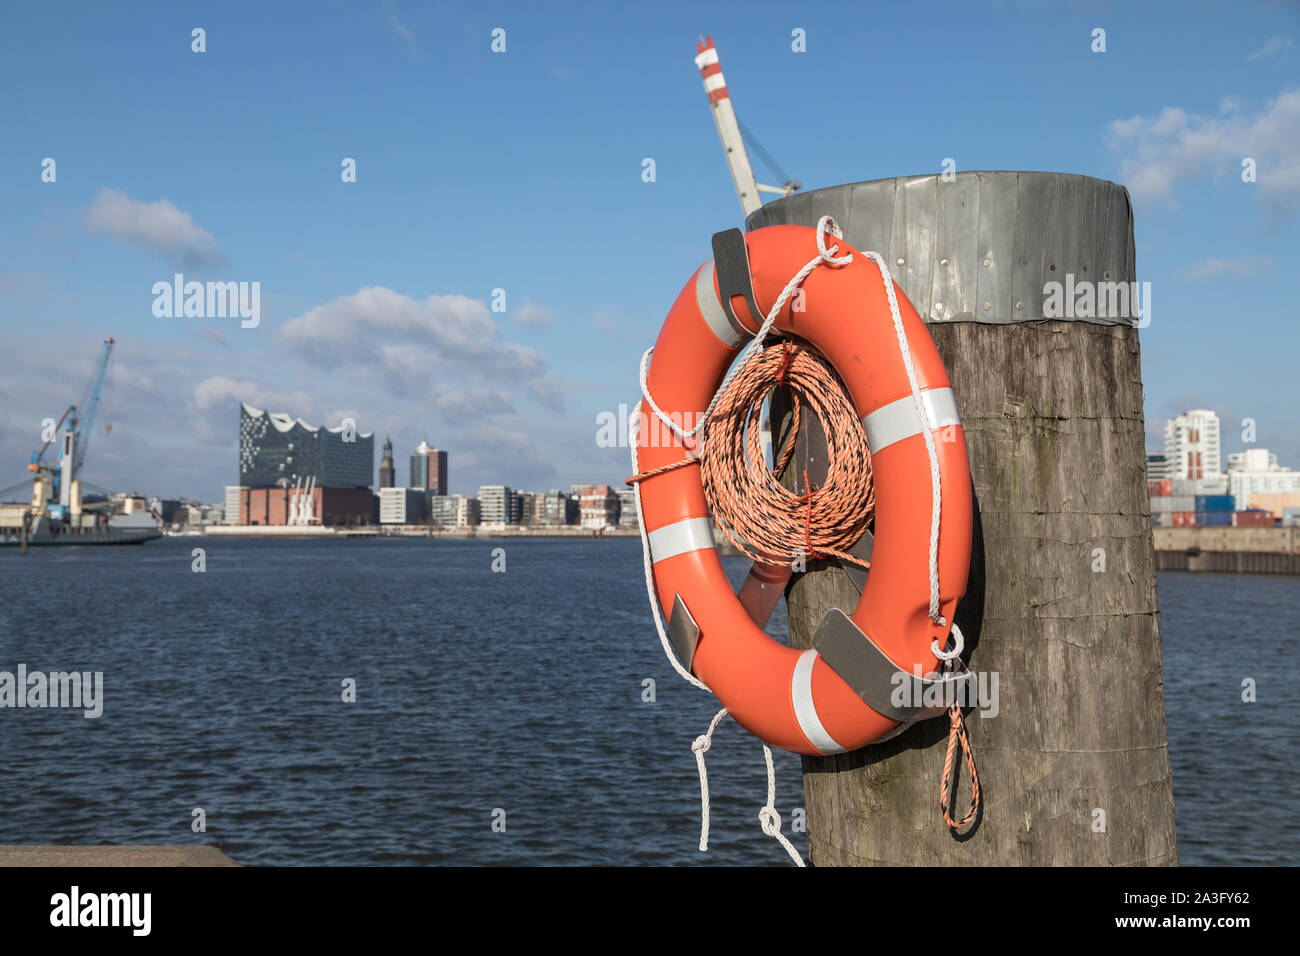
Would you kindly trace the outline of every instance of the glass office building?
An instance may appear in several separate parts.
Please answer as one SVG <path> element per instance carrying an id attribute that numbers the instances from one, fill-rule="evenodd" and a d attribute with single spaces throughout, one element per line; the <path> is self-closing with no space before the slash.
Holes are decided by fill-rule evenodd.
<path id="1" fill-rule="evenodd" d="M 313 427 L 284 413 L 271 413 L 240 403 L 239 486 L 246 488 L 257 488 L 305 486 L 309 479 L 314 478 L 316 487 L 338 489 L 371 489 L 374 471 L 374 441 L 372 433 L 360 434 L 340 428 Z"/>

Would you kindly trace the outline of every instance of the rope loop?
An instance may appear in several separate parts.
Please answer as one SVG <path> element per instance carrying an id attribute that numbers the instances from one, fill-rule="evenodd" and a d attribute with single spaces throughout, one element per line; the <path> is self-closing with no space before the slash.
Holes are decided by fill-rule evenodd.
<path id="1" fill-rule="evenodd" d="M 940 791 L 940 809 L 946 825 L 955 832 L 961 831 L 975 820 L 979 812 L 981 793 L 977 770 L 962 712 L 958 703 L 949 707 L 950 731 L 945 758 Z M 959 820 L 955 820 L 949 810 L 956 750 L 960 745 L 970 782 L 970 803 L 966 814 Z"/>
<path id="2" fill-rule="evenodd" d="M 775 807 L 775 774 L 771 750 L 765 742 L 763 748 L 766 765 L 767 779 L 767 802 L 759 811 L 759 821 L 764 834 L 772 837 L 780 843 L 796 865 L 802 868 L 805 864 L 801 856 L 789 840 L 781 832 L 781 818 Z"/>
<path id="3" fill-rule="evenodd" d="M 827 250 L 824 233 L 828 231 L 837 239 L 843 238 L 842 232 L 833 218 L 827 214 L 819 219 L 816 230 L 816 239 L 819 255 L 822 262 L 837 267 L 845 265 L 852 261 L 853 255 L 849 253 L 841 257 L 835 257 L 834 253 L 838 251 L 838 243 Z"/>
<path id="4" fill-rule="evenodd" d="M 937 640 L 932 641 L 931 648 L 932 653 L 941 661 L 952 661 L 960 657 L 964 649 L 964 636 L 954 620 L 951 631 L 951 640 L 954 646 L 951 650 L 944 651 L 939 648 Z M 943 623 L 942 616 L 937 623 Z"/>

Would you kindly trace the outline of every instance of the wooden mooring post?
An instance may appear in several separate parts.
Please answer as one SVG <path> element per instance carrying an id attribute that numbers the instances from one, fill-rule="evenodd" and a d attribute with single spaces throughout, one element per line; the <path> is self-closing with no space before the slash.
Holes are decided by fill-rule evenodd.
<path id="1" fill-rule="evenodd" d="M 747 229 L 789 222 L 813 226 L 822 214 L 833 215 L 853 247 L 882 253 L 897 282 L 927 322 L 949 371 L 968 445 L 977 508 L 970 585 L 958 612 L 971 669 L 986 677 L 992 700 L 966 715 L 983 793 L 982 813 L 967 836 L 951 834 L 940 817 L 939 788 L 948 728 L 944 719 L 921 723 L 886 743 L 831 757 L 803 758 L 810 860 L 815 865 L 1176 865 L 1172 780 L 1167 752 L 1155 564 L 1145 479 L 1145 444 L 1138 328 L 1150 320 L 1150 294 L 1136 286 L 1131 205 L 1123 187 L 1088 177 L 1049 173 L 969 172 L 865 182 L 801 194 L 770 203 L 748 217 Z M 828 608 L 853 608 L 859 595 L 838 565 L 815 562 L 786 589 L 791 643 L 805 649 Z M 1117 305 L 1120 287 L 1103 283 L 1123 283 L 1130 316 L 1097 315 L 1099 292 Z M 956 784 L 955 814 L 963 813 L 967 794 L 964 768 Z M 1086 283 L 1094 283 L 1089 316 L 1078 298 Z M 1052 282 L 1061 283 L 1061 300 L 1052 302 Z M 1067 296 L 1076 309 L 1057 311 Z"/>

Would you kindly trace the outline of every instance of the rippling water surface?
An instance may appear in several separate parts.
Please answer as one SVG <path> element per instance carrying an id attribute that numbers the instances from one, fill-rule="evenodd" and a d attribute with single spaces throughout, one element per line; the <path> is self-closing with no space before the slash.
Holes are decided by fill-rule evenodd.
<path id="1" fill-rule="evenodd" d="M 446 541 L 436 540 L 262 541 L 191 537 L 126 548 L 50 549 L 0 554 L 0 668 L 103 670 L 104 715 L 89 721 L 78 711 L 0 710 L 0 843 L 215 843 L 241 863 L 785 864 L 788 857 L 757 825 L 766 784 L 761 746 L 727 720 L 708 755 L 714 814 L 710 854 L 698 853 L 699 783 L 690 745 L 717 709 L 711 698 L 679 680 L 665 661 L 647 614 L 639 541 L 632 540 Z M 1297 747 L 1285 694 L 1297 684 L 1294 657 L 1284 654 L 1300 597 L 1300 581 L 1283 578 L 1162 574 L 1169 735 L 1183 863 L 1293 861 L 1297 858 L 1295 771 Z M 778 806 L 789 834 L 793 809 L 803 804 L 798 758 L 777 751 Z M 1251 675 L 1259 682 L 1259 704 L 1240 704 L 1240 679 Z M 191 572 L 192 547 L 206 547 L 206 573 Z M 506 548 L 506 573 L 491 573 L 494 547 Z M 357 703 L 341 702 L 343 679 L 356 680 Z M 192 810 L 206 813 L 207 833 L 191 832 Z M 655 679 L 656 702 L 642 701 L 644 679 Z M 505 833 L 490 828 L 497 808 L 505 811 Z M 729 571 L 738 583 L 746 563 L 730 558 Z M 784 634 L 781 609 L 768 630 Z"/>

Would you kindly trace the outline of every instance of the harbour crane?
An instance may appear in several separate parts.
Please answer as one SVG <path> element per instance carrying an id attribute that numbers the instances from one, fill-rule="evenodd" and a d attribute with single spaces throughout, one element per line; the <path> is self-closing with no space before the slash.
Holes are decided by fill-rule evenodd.
<path id="1" fill-rule="evenodd" d="M 91 379 L 82 415 L 76 405 L 69 405 L 55 424 L 49 438 L 32 455 L 27 469 L 36 474 L 32 503 L 34 511 L 49 511 L 51 517 L 61 520 L 68 511 L 80 512 L 80 487 L 77 479 L 83 464 L 115 339 L 108 337 L 104 343 L 104 348 Z M 62 427 L 61 450 L 57 463 L 44 462 L 45 453 L 54 442 Z"/>

